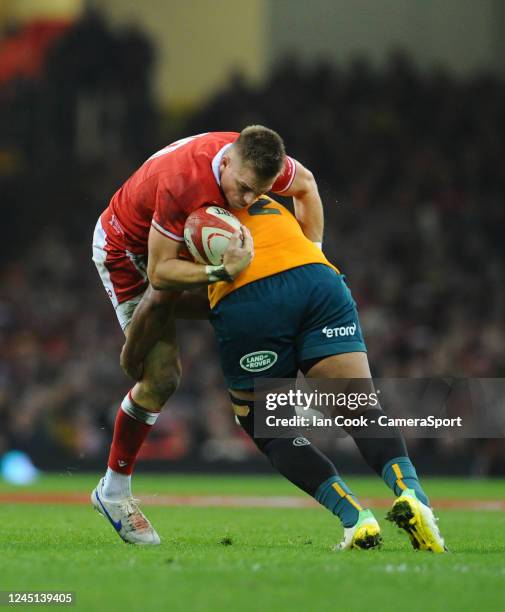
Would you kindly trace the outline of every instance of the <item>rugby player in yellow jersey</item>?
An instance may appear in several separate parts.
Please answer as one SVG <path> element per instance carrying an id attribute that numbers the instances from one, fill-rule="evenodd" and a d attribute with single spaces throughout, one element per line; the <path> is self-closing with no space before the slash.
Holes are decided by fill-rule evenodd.
<path id="1" fill-rule="evenodd" d="M 241 425 L 279 472 L 339 517 L 344 527 L 344 538 L 338 548 L 373 548 L 381 543 L 380 528 L 370 510 L 364 509 L 337 472 L 332 462 L 304 437 L 276 438 L 257 437 L 254 433 L 254 380 L 258 378 L 295 378 L 299 369 L 309 378 L 371 378 L 366 352 L 355 303 L 342 275 L 326 258 L 319 246 L 305 236 L 296 218 L 283 206 L 267 197 L 261 197 L 248 208 L 234 212 L 253 237 L 255 256 L 250 265 L 231 282 L 218 282 L 209 286 L 210 318 L 218 340 L 221 362 L 235 412 Z M 368 465 L 381 475 L 388 486 L 399 496 L 388 516 L 408 533 L 414 548 L 443 552 L 444 545 L 427 499 L 410 459 L 403 439 L 397 429 L 391 438 L 381 439 L 379 425 L 371 425 L 384 413 L 377 406 L 361 413 L 369 419 L 368 437 L 353 436 L 353 429 L 348 429 Z M 263 357 L 258 368 L 254 355 Z"/>
<path id="2" fill-rule="evenodd" d="M 314 177 L 305 167 L 286 156 L 281 138 L 267 127 L 251 126 L 241 133 L 251 146 L 237 142 L 227 146 L 213 161 L 212 170 L 228 205 L 243 223 L 243 246 L 234 234 L 221 266 L 206 266 L 174 260 L 180 252 L 180 245 L 151 231 L 147 272 L 150 283 L 130 323 L 122 359 L 124 370 L 138 380 L 146 397 L 156 396 L 147 408 L 135 398 L 129 398 L 129 428 L 136 420 L 142 425 L 153 422 L 163 403 L 155 394 L 159 384 L 152 384 L 151 373 L 164 370 L 147 353 L 160 337 L 167 319 L 163 309 L 173 315 L 174 301 L 170 293 L 206 284 L 210 286 L 211 318 L 218 338 L 224 372 L 240 423 L 279 472 L 339 517 L 345 529 L 340 549 L 376 547 L 380 541 L 379 526 L 370 511 L 363 510 L 328 458 L 305 439 L 255 439 L 253 428 L 253 382 L 257 376 L 290 377 L 299 369 L 312 378 L 370 379 L 370 370 L 354 302 L 342 276 L 326 259 L 319 247 L 323 232 L 323 211 Z M 414 547 L 442 552 L 444 547 L 426 498 L 400 435 L 383 441 L 378 437 L 354 438 L 366 462 L 379 473 L 399 497 L 389 516 L 408 533 Z M 139 538 L 144 533 L 156 535 L 145 516 L 137 511 L 138 521 L 129 520 L 130 480 L 112 469 L 112 478 L 104 480 L 101 491 L 117 489 L 122 498 L 105 506 L 107 517 L 113 525 L 124 518 L 131 527 L 128 537 L 119 530 L 120 537 L 132 543 L 159 544 L 159 537 Z M 293 197 L 296 220 L 283 206 L 261 198 L 285 173 L 289 180 L 282 194 Z M 243 356 L 258 350 L 276 353 L 269 368 L 260 372 L 245 370 Z M 140 436 L 119 436 L 115 430 L 113 442 L 133 463 L 141 443 Z M 342 336 L 329 332 L 342 327 L 349 332 Z M 252 249 L 250 231 L 253 235 L 255 256 L 250 264 Z"/>

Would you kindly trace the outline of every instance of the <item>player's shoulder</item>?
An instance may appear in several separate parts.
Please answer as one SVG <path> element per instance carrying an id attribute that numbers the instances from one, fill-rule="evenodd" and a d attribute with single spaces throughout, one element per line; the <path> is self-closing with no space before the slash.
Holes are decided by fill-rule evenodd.
<path id="1" fill-rule="evenodd" d="M 191 136 L 176 142 L 173 146 L 177 147 L 178 143 L 186 143 L 187 147 L 181 146 L 180 149 L 181 152 L 198 153 L 206 152 L 212 154 L 218 151 L 225 146 L 233 143 L 238 137 L 240 133 L 234 132 L 208 132 Z"/>
<path id="2" fill-rule="evenodd" d="M 224 147 L 233 143 L 238 137 L 240 133 L 234 132 L 210 132 L 202 135 L 195 136 L 192 142 L 192 151 L 196 154 L 208 155 L 212 157 L 220 151 Z"/>
<path id="3" fill-rule="evenodd" d="M 220 161 L 228 146 L 232 144 L 239 135 L 235 132 L 211 132 L 195 137 L 190 146 L 181 156 L 179 160 L 179 172 L 185 175 L 190 193 L 196 198 L 207 196 L 209 190 L 213 193 L 217 191 L 214 196 L 219 197 L 219 173 L 218 169 Z"/>
<path id="4" fill-rule="evenodd" d="M 210 132 L 204 133 L 200 135 L 202 142 L 221 142 L 225 143 L 232 142 L 239 137 L 239 133 L 234 131 L 221 131 L 219 132 Z M 197 136 L 194 136 L 195 140 L 196 140 Z"/>
<path id="5" fill-rule="evenodd" d="M 235 132 L 210 132 L 194 135 L 179 139 L 156 152 L 148 158 L 144 166 L 148 172 L 167 172 L 171 174 L 191 171 L 195 164 L 202 163 L 212 162 L 215 156 L 227 146 L 233 143 L 237 138 L 239 134 Z"/>
<path id="6" fill-rule="evenodd" d="M 139 170 L 136 174 L 136 182 L 141 185 L 143 190 L 148 188 L 160 193 L 169 192 L 172 198 L 179 200 L 179 206 L 183 208 L 201 205 L 207 201 L 212 201 L 218 204 L 222 204 L 222 195 L 219 189 L 218 180 L 216 176 L 219 158 L 229 144 L 233 143 L 239 135 L 235 132 L 209 132 L 179 139 L 153 154 Z"/>

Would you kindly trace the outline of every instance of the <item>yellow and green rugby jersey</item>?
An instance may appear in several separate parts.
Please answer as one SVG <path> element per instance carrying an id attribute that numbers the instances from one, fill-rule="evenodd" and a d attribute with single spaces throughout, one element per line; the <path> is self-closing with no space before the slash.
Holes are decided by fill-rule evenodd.
<path id="1" fill-rule="evenodd" d="M 208 291 L 211 308 L 214 308 L 221 299 L 238 288 L 252 282 L 302 265 L 318 263 L 327 265 L 339 272 L 337 268 L 328 261 L 321 250 L 304 235 L 298 222 L 291 212 L 282 205 L 264 195 L 248 208 L 233 212 L 240 222 L 250 230 L 253 238 L 255 256 L 250 265 L 232 282 L 219 282 L 209 285 Z"/>

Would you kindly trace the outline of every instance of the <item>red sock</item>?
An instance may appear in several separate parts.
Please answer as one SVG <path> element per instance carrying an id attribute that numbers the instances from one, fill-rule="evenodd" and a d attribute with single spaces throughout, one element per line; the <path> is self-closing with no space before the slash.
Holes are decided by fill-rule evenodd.
<path id="1" fill-rule="evenodd" d="M 117 414 L 115 422 L 113 438 L 108 461 L 108 467 L 116 472 L 127 475 L 132 473 L 137 456 L 147 436 L 153 425 L 138 420 L 126 413 L 121 406 Z"/>

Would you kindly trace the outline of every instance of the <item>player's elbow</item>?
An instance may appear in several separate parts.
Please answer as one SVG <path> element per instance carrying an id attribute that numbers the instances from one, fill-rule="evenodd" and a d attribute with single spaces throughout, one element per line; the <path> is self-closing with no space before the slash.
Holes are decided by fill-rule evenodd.
<path id="1" fill-rule="evenodd" d="M 156 266 L 152 265 L 148 265 L 147 274 L 149 282 L 152 288 L 159 291 L 165 290 L 169 288 L 167 285 L 167 278 L 162 278 L 158 271 Z"/>
<path id="2" fill-rule="evenodd" d="M 154 289 L 160 291 L 163 289 L 162 285 L 156 277 L 150 276 L 148 277 L 150 285 Z"/>
<path id="3" fill-rule="evenodd" d="M 158 291 L 176 291 L 181 289 L 180 273 L 177 265 L 179 260 L 170 258 L 171 259 L 158 259 L 152 262 L 148 262 L 147 271 L 148 280 L 153 288 Z"/>
<path id="4" fill-rule="evenodd" d="M 165 280 L 167 279 L 161 279 L 161 278 L 154 275 L 148 276 L 148 278 L 151 286 L 154 290 L 161 291 L 171 289 L 171 287 L 167 281 Z"/>

